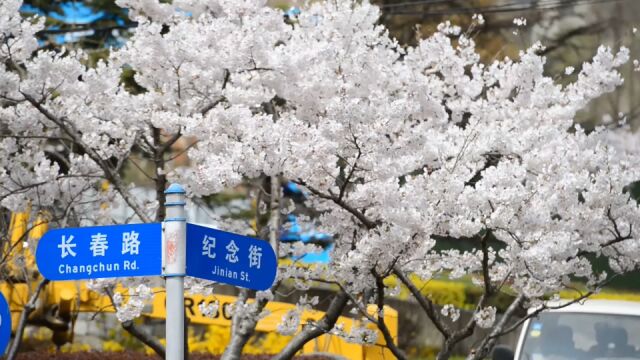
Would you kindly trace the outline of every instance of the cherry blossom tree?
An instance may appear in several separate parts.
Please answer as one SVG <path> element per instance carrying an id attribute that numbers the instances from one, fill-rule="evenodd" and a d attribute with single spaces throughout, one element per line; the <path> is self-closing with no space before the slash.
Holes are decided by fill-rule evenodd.
<path id="1" fill-rule="evenodd" d="M 444 22 L 436 33 L 412 47 L 400 47 L 378 23 L 379 10 L 366 2 L 329 1 L 310 4 L 297 18 L 284 22 L 281 13 L 259 1 L 218 0 L 214 1 L 176 0 L 172 2 L 117 0 L 138 24 L 129 42 L 121 49 L 112 49 L 107 59 L 90 68 L 82 51 L 38 51 L 34 35 L 43 25 L 36 19 L 22 20 L 17 13 L 20 1 L 10 0 L 0 4 L 0 84 L 2 139 L 0 162 L 0 206 L 16 211 L 26 205 L 56 213 L 61 225 L 111 222 L 107 204 L 119 197 L 143 222 L 163 220 L 164 188 L 169 180 L 183 183 L 194 200 L 261 176 L 297 182 L 309 195 L 308 205 L 318 212 L 319 229 L 335 235 L 336 245 L 330 264 L 310 269 L 283 265 L 271 292 L 242 292 L 233 314 L 232 339 L 223 358 L 237 359 L 276 289 L 291 278 L 301 291 L 320 279 L 339 288 L 322 320 L 300 324 L 300 309 L 286 315 L 279 329 L 295 336 L 277 359 L 291 358 L 309 340 L 329 332 L 357 342 L 373 342 L 377 333 L 362 326 L 347 333 L 335 326 L 338 316 L 349 308 L 377 327 L 396 358 L 407 358 L 395 343 L 383 319 L 385 299 L 394 291 L 384 283 L 393 277 L 407 289 L 444 338 L 438 359 L 448 359 L 456 345 L 482 327 L 490 332 L 468 356 L 471 360 L 486 357 L 500 335 L 514 328 L 507 323 L 519 309 L 546 306 L 545 298 L 582 281 L 586 287 L 580 298 L 592 294 L 617 275 L 636 269 L 640 257 L 638 204 L 629 194 L 628 185 L 640 179 L 640 170 L 626 151 L 613 148 L 606 128 L 587 133 L 572 121 L 588 102 L 623 84 L 617 68 L 628 61 L 628 50 L 601 47 L 590 62 L 582 64 L 576 81 L 563 87 L 545 74 L 541 43 L 522 51 L 518 59 L 505 59 L 485 65 L 479 60 L 473 39 L 459 27 Z M 439 311 L 431 298 L 420 291 L 412 279 L 458 278 L 468 275 L 483 292 L 469 321 L 461 323 L 452 304 Z M 153 162 L 157 201 L 143 204 L 134 196 L 121 171 L 134 152 Z M 188 151 L 190 166 L 175 168 L 167 162 L 172 144 L 185 136 L 195 141 Z M 513 301 L 499 320 L 491 303 L 499 293 L 511 294 Z M 129 92 L 121 82 L 122 69 L 133 71 L 141 92 Z M 121 280 L 144 299 L 150 297 L 147 280 Z M 126 323 L 139 314 L 141 305 L 124 303 L 119 314 Z M 597 271 L 592 264 L 594 258 L 607 258 L 612 272 Z M 309 249 L 274 243 L 282 256 Z M 471 245 L 472 250 L 435 247 L 444 242 Z M 272 219 L 277 218 L 277 186 L 272 187 Z M 193 280 L 190 291 L 207 292 L 208 284 Z M 299 309 L 312 307 L 316 301 L 303 300 Z M 110 188 L 102 191 L 97 183 L 107 179 Z M 371 303 L 379 309 L 374 315 L 366 310 Z M 277 221 L 270 222 L 274 237 Z"/>

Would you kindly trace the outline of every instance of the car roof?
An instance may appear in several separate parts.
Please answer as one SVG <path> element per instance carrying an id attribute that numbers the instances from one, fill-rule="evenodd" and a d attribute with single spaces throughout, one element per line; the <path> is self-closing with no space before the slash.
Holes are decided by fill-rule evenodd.
<path id="1" fill-rule="evenodd" d="M 602 314 L 629 315 L 640 316 L 640 302 L 609 300 L 591 299 L 579 302 L 557 309 L 551 309 L 545 311 L 553 312 L 576 313 L 593 313 Z M 555 302 L 549 302 L 547 306 L 559 306 L 570 301 L 571 300 L 562 300 Z"/>

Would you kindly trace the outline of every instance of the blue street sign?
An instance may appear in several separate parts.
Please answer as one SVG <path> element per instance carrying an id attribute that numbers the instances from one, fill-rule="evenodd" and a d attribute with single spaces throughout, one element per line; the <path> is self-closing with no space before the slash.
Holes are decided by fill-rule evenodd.
<path id="1" fill-rule="evenodd" d="M 5 351 L 10 339 L 12 326 L 12 321 L 9 306 L 6 300 L 2 294 L 0 294 L 0 355 L 4 354 Z"/>
<path id="2" fill-rule="evenodd" d="M 76 228 L 55 229 L 49 231 L 40 239 L 36 253 L 36 260 L 40 273 L 49 280 L 70 280 L 162 275 L 162 227 L 160 223 L 150 223 L 148 224 L 133 224 Z"/>
<path id="3" fill-rule="evenodd" d="M 273 249 L 267 241 L 260 240 L 249 237 L 188 223 L 186 230 L 186 274 L 190 276 L 237 286 L 257 290 L 265 290 L 271 287 L 275 279 L 277 268 L 277 259 Z"/>

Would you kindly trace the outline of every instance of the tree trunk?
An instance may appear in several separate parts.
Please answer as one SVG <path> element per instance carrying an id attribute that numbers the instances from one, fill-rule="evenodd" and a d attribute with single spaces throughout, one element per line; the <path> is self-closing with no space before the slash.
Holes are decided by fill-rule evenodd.
<path id="1" fill-rule="evenodd" d="M 452 345 L 449 341 L 445 340 L 442 347 L 436 357 L 436 360 L 447 360 L 450 358 L 453 348 L 452 350 Z"/>
<path id="2" fill-rule="evenodd" d="M 221 360 L 239 360 L 241 356 L 243 348 L 255 332 L 258 316 L 268 301 L 263 299 L 257 303 L 255 312 L 247 313 L 234 312 L 232 322 L 231 339 L 229 344 L 222 355 Z M 277 256 L 278 252 L 278 232 L 280 224 L 280 201 L 281 187 L 279 177 L 274 175 L 270 177 L 270 200 L 269 205 L 270 209 L 269 220 L 269 242 Z M 249 297 L 249 291 L 243 289 L 238 298 L 238 304 L 245 304 Z M 257 216 L 256 222 L 259 220 Z"/>
<path id="3" fill-rule="evenodd" d="M 164 221 L 166 213 L 165 203 L 166 201 L 165 190 L 167 182 L 166 176 L 164 173 L 165 162 L 164 157 L 164 147 L 161 146 L 161 130 L 157 128 L 153 127 L 152 130 L 154 144 L 156 148 L 153 161 L 154 161 L 155 173 L 155 180 L 156 200 L 158 204 L 155 221 L 159 222 Z"/>
<path id="4" fill-rule="evenodd" d="M 278 252 L 279 242 L 278 235 L 280 224 L 280 202 L 281 186 L 279 176 L 275 175 L 271 177 L 270 195 L 271 197 L 270 201 L 269 238 L 269 242 L 278 257 Z"/>
<path id="5" fill-rule="evenodd" d="M 221 360 L 239 360 L 243 349 L 252 334 L 256 324 L 257 323 L 250 318 L 250 314 L 245 314 L 237 309 L 234 309 L 234 313 L 232 318 L 231 335 L 230 341 L 221 358 Z M 249 290 L 245 289 L 242 289 L 238 297 L 236 304 L 242 305 L 246 304 L 249 294 Z"/>

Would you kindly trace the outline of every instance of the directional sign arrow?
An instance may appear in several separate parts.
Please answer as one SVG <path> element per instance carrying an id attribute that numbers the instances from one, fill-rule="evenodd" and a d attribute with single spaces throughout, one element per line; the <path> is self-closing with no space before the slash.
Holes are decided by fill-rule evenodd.
<path id="1" fill-rule="evenodd" d="M 158 223 L 149 223 L 75 228 L 67 228 L 50 230 L 40 239 L 36 252 L 36 260 L 40 273 L 49 280 L 69 280 L 162 275 L 161 245 L 162 239 L 162 225 Z"/>
<path id="2" fill-rule="evenodd" d="M 211 228 L 188 223 L 186 229 L 187 246 L 186 255 L 186 274 L 190 276 L 237 286 L 257 290 L 265 290 L 271 287 L 275 279 L 277 268 L 277 259 L 273 249 L 268 242 L 237 234 L 226 232 Z"/>

